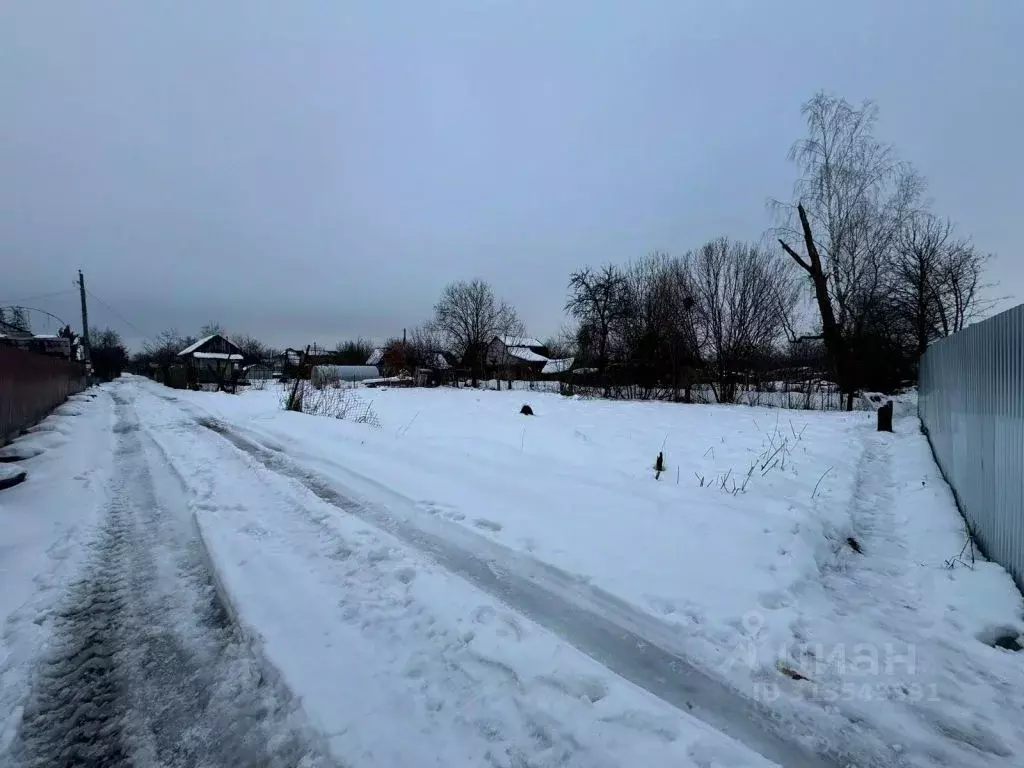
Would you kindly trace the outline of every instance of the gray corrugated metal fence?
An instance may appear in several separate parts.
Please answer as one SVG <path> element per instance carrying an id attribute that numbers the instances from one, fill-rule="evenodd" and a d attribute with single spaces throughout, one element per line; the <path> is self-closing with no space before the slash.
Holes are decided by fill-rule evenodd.
<path id="1" fill-rule="evenodd" d="M 969 526 L 985 553 L 1008 569 L 1024 591 L 1024 303 L 930 345 L 922 360 L 919 385 L 919 414 L 940 467 L 952 487 Z"/>

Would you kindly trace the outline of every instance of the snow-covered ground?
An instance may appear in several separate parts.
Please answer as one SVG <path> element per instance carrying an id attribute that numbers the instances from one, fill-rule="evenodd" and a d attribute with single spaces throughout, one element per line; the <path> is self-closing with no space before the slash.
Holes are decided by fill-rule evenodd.
<path id="1" fill-rule="evenodd" d="M 95 523 L 105 498 L 105 488 L 113 467 L 113 411 L 107 394 L 95 390 L 74 396 L 30 432 L 0 450 L 0 457 L 19 457 L 24 460 L 2 465 L 27 472 L 24 483 L 0 492 L 0 756 L 13 736 L 13 719 L 20 717 L 20 706 L 27 684 L 27 671 L 39 649 L 46 644 L 52 610 L 80 562 L 90 529 Z"/>
<path id="2" fill-rule="evenodd" d="M 1003 569 L 986 562 L 946 568 L 965 543 L 962 524 L 913 416 L 913 401 L 898 402 L 896 434 L 877 434 L 873 415 L 583 400 L 544 393 L 408 389 L 353 389 L 348 414 L 373 415 L 365 424 L 281 411 L 279 390 L 232 395 L 180 392 L 127 376 L 88 401 L 74 400 L 75 417 L 54 417 L 28 441 L 53 439 L 23 485 L 0 493 L 0 531 L 16 520 L 20 547 L 1 547 L 3 640 L 0 755 L 17 730 L 40 644 L 63 630 L 51 609 L 70 572 L 90 568 L 68 555 L 107 535 L 161 555 L 138 556 L 117 578 L 166 597 L 129 600 L 134 615 L 169 623 L 164 603 L 202 604 L 202 580 L 208 577 L 228 606 L 261 675 L 272 678 L 278 709 L 297 701 L 303 717 L 259 732 L 293 740 L 309 726 L 329 755 L 348 766 L 712 766 L 807 765 L 1018 766 L 1024 753 L 1024 655 L 993 647 L 995 639 L 1022 632 L 1021 597 Z M 186 574 L 146 579 L 147 566 L 197 546 L 182 528 L 159 526 L 152 505 L 194 519 L 210 574 L 188 553 Z M 229 687 L 242 648 L 199 626 L 191 655 L 214 654 L 218 690 Z M 244 679 L 216 716 L 228 717 L 256 695 Z M 141 511 L 134 527 L 109 527 L 135 505 Z M 196 683 L 170 674 L 161 691 Z M 661 451 L 666 465 L 656 480 L 653 463 Z M 536 416 L 518 414 L 527 401 Z"/>
<path id="3" fill-rule="evenodd" d="M 787 732 L 831 746 L 839 756 L 874 755 L 878 765 L 1018 765 L 1024 752 L 1024 723 L 1006 713 L 1024 710 L 1024 656 L 991 646 L 995 636 L 1018 634 L 1023 626 L 1021 597 L 1003 568 L 986 562 L 947 568 L 965 543 L 962 523 L 918 426 L 912 399 L 898 403 L 895 435 L 875 433 L 873 415 L 572 399 L 550 394 L 439 389 L 356 390 L 374 409 L 381 428 L 281 411 L 278 392 L 249 393 L 241 396 L 177 393 L 193 412 L 215 418 L 222 427 L 262 448 L 282 466 L 421 529 L 443 522 L 445 534 L 497 560 L 545 563 L 578 580 L 570 599 L 613 617 L 671 653 L 684 657 L 774 715 Z M 656 481 L 653 466 L 659 450 L 664 453 L 666 470 Z M 527 400 L 537 416 L 518 415 Z"/>

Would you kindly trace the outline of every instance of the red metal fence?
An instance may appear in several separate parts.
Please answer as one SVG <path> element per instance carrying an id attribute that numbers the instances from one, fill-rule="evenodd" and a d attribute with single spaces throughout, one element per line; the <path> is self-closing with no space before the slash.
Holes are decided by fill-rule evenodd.
<path id="1" fill-rule="evenodd" d="M 67 360 L 14 348 L 0 346 L 0 446 L 16 436 L 20 430 L 40 420 L 70 395 L 84 390 L 87 384 L 86 377 L 81 365 Z"/>

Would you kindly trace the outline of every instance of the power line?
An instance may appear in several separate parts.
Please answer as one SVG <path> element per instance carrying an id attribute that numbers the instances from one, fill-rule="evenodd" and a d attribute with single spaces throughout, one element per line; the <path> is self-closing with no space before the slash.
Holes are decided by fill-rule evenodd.
<path id="1" fill-rule="evenodd" d="M 0 304 L 9 305 L 14 305 L 22 302 L 26 302 L 53 297 L 69 293 L 73 293 L 75 289 L 65 289 L 65 290 L 34 296 L 13 300 L 8 300 L 0 301 Z"/>
<path id="2" fill-rule="evenodd" d="M 124 323 L 147 340 L 153 339 L 150 335 L 140 329 L 125 318 L 108 304 L 95 295 L 88 289 L 86 289 L 86 293 L 93 299 L 108 310 Z"/>

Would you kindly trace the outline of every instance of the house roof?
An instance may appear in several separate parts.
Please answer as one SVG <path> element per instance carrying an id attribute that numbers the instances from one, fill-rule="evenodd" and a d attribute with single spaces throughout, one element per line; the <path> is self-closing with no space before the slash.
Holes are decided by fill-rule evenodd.
<path id="1" fill-rule="evenodd" d="M 12 339 L 29 339 L 33 337 L 32 333 L 28 331 L 25 331 L 11 324 L 0 321 L 0 337 Z"/>
<path id="2" fill-rule="evenodd" d="M 232 355 L 238 354 L 238 357 L 233 357 L 230 359 L 242 359 L 241 350 L 232 342 L 221 334 L 213 334 L 199 340 L 180 351 L 177 356 L 200 355 L 196 351 L 200 349 L 207 343 L 216 338 L 222 339 L 231 349 L 235 350 Z M 226 353 L 200 353 L 204 355 L 221 354 L 228 354 Z"/>
<path id="3" fill-rule="evenodd" d="M 219 334 L 214 334 L 203 338 L 183 349 L 177 354 L 180 356 L 184 356 L 194 352 L 213 338 Z"/>
<path id="4" fill-rule="evenodd" d="M 500 336 L 495 337 L 500 340 L 506 347 L 544 347 L 543 343 L 537 339 L 532 337 Z"/>
<path id="5" fill-rule="evenodd" d="M 543 374 L 553 374 L 562 373 L 570 369 L 574 362 L 574 358 L 565 358 L 559 359 L 549 360 L 544 366 L 541 372 Z"/>
<path id="6" fill-rule="evenodd" d="M 385 349 L 381 348 L 375 348 L 365 363 L 368 366 L 378 366 L 383 358 Z"/>
<path id="7" fill-rule="evenodd" d="M 507 347 L 506 352 L 510 356 L 526 362 L 548 362 L 548 358 L 535 352 L 526 346 L 517 346 L 513 347 Z"/>

